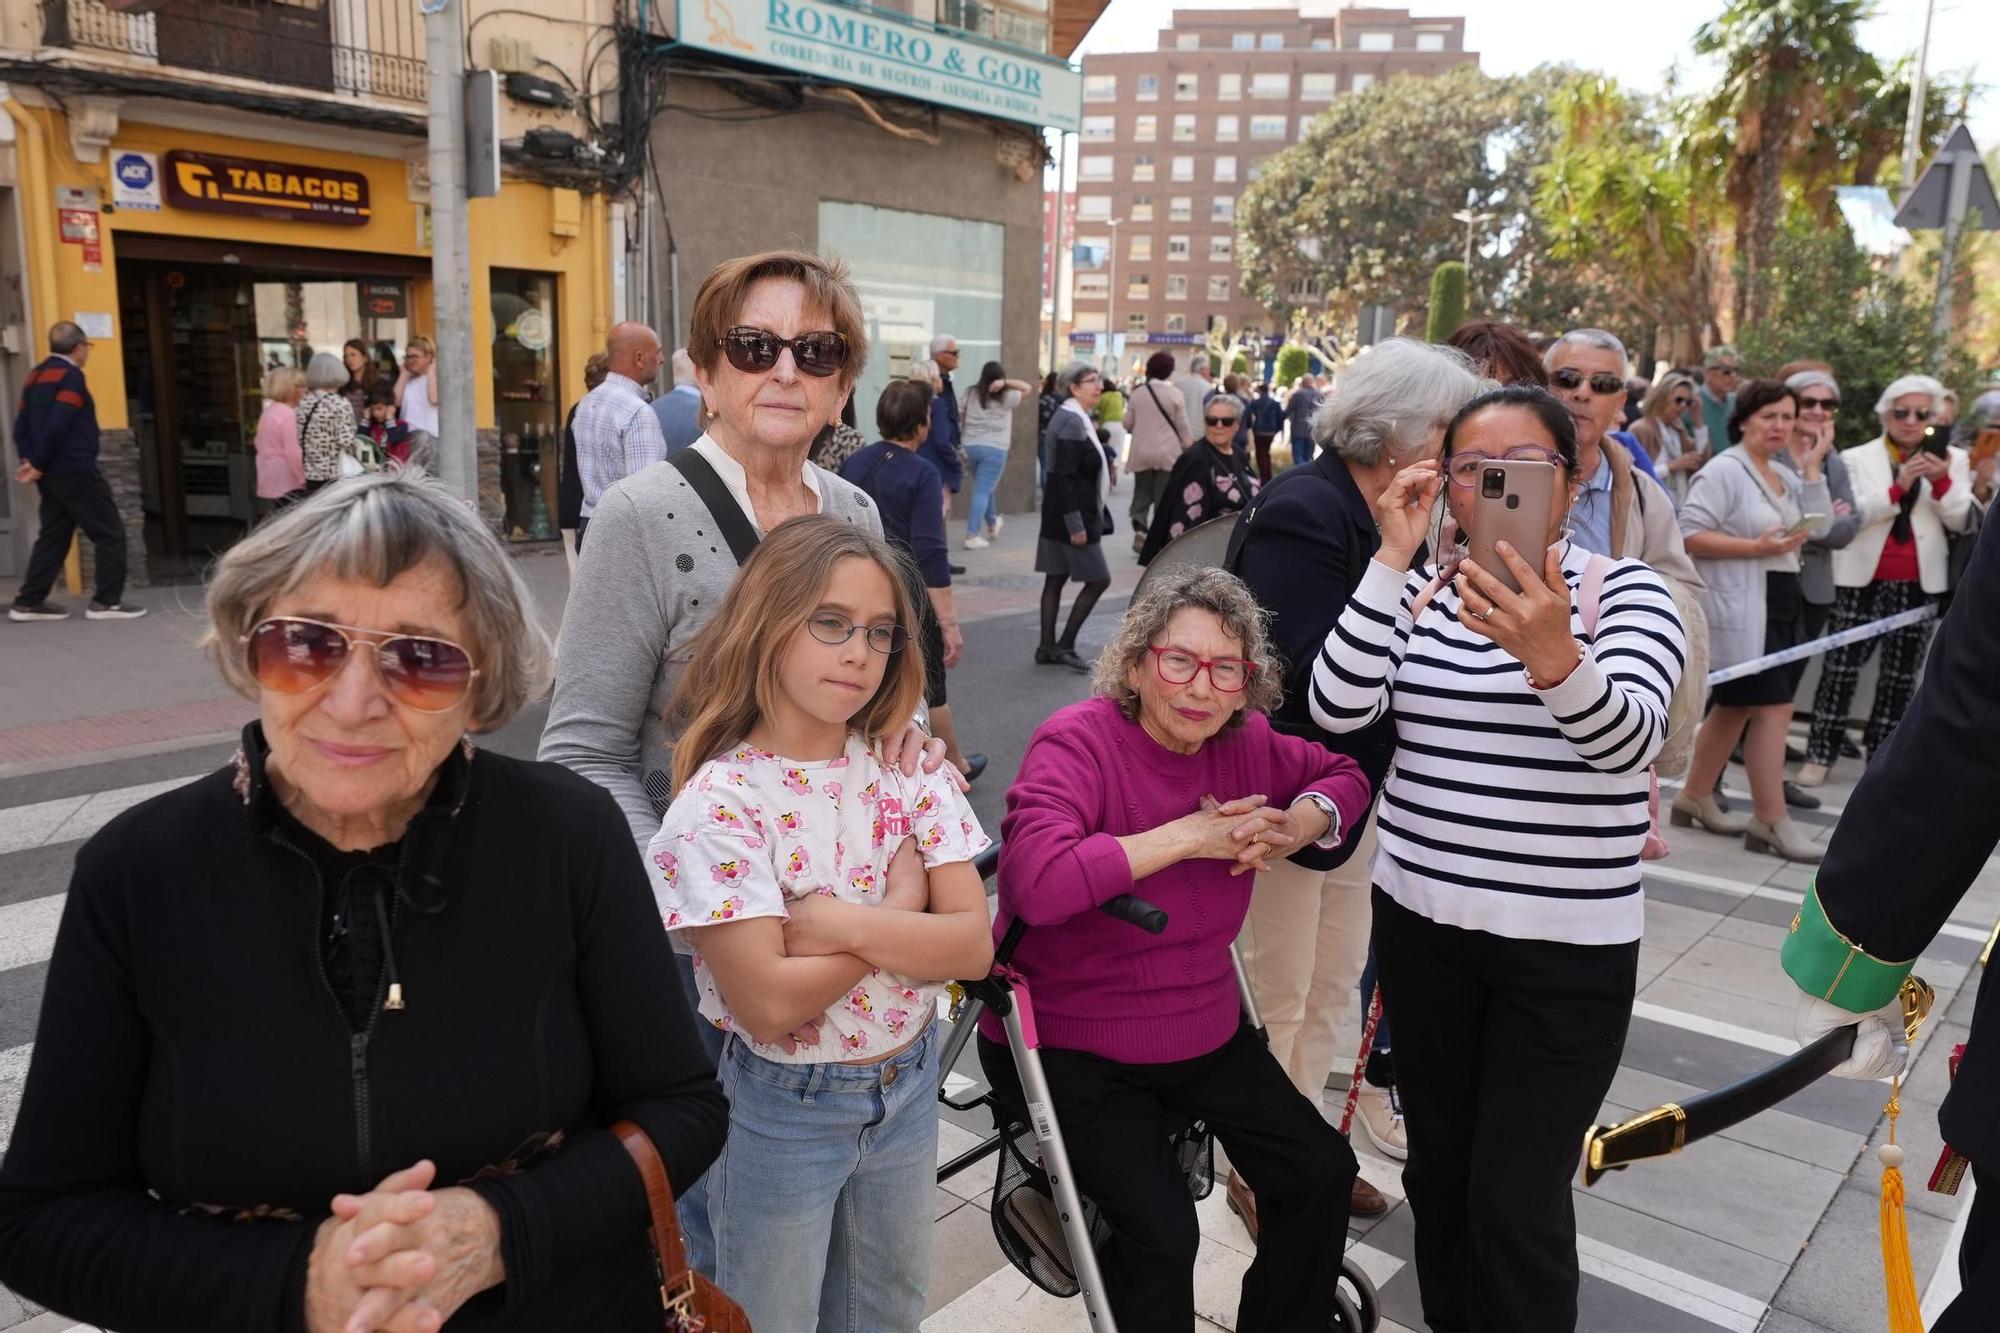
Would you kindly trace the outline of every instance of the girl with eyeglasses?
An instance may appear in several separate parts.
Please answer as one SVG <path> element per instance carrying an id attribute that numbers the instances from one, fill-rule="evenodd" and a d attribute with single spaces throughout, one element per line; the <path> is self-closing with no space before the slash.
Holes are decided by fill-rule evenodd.
<path id="1" fill-rule="evenodd" d="M 984 889 L 971 860 L 990 843 L 948 775 L 905 776 L 883 750 L 899 738 L 923 691 L 923 663 L 911 633 L 917 621 L 896 553 L 881 539 L 828 515 L 784 522 L 751 553 L 715 616 L 697 637 L 667 715 L 683 728 L 673 757 L 676 795 L 646 856 L 666 930 L 692 937 L 701 1016 L 726 1034 L 720 1076 L 730 1103 L 730 1138 L 705 1179 L 714 1278 L 741 1303 L 759 1333 L 805 1333 L 836 1326 L 914 1332 L 924 1312 L 934 1218 L 939 1036 L 933 1018 L 945 979 L 984 975 L 993 957 Z"/>
<path id="2" fill-rule="evenodd" d="M 1933 430 L 1945 390 L 1932 376 L 1909 375 L 1888 384 L 1875 407 L 1884 432 L 1873 441 L 1845 450 L 1843 458 L 1862 523 L 1850 544 L 1832 557 L 1837 594 L 1828 633 L 1835 633 L 1923 606 L 1946 591 L 1950 536 L 1967 531 L 1974 515 L 1968 455 Z M 1892 733 L 1911 697 L 1931 625 L 1921 622 L 1827 652 L 1815 696 L 1811 737 L 1797 781 L 1803 788 L 1823 785 L 1839 755 L 1849 709 L 1862 667 L 1880 646 L 1883 660 L 1861 748 L 1871 755 Z"/>

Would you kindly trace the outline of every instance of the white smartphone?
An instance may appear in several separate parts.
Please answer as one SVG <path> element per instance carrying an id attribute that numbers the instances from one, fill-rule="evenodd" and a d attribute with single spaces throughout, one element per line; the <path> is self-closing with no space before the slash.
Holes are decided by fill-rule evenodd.
<path id="1" fill-rule="evenodd" d="M 1531 568 L 1541 569 L 1548 545 L 1556 470 L 1552 463 L 1530 459 L 1493 459 L 1480 465 L 1474 514 L 1474 528 L 1469 545 L 1469 558 L 1516 593 L 1523 591 L 1509 566 L 1497 553 L 1497 542 L 1506 541 Z"/>
<path id="2" fill-rule="evenodd" d="M 1819 524 L 1827 515 L 1817 513 L 1807 513 L 1799 521 L 1789 526 L 1785 531 L 1784 535 L 1788 537 L 1808 532 Z"/>

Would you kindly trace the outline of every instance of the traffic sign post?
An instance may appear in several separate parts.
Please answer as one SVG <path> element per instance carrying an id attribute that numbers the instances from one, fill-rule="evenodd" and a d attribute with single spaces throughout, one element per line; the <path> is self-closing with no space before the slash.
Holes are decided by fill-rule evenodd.
<path id="1" fill-rule="evenodd" d="M 1941 230 L 1943 234 L 1933 324 L 1936 348 L 1933 354 L 1934 368 L 1942 362 L 1945 340 L 1948 335 L 1956 254 L 1965 229 L 2000 230 L 2000 202 L 1979 151 L 1965 123 L 1958 124 L 1901 205 L 1894 221 L 1907 230 Z"/>

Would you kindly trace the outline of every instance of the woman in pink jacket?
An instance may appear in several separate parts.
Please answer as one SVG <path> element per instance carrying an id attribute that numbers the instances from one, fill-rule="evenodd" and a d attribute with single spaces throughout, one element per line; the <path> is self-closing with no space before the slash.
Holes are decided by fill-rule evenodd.
<path id="1" fill-rule="evenodd" d="M 263 408 L 254 437 L 257 477 L 257 495 L 275 511 L 304 495 L 305 479 L 296 408 L 305 390 L 304 374 L 294 367 L 278 367 L 267 371 L 262 380 Z"/>

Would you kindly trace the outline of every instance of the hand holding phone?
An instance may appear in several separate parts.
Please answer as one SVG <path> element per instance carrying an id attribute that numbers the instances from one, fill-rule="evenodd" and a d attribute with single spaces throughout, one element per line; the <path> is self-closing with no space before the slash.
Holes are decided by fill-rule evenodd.
<path id="1" fill-rule="evenodd" d="M 1815 527 L 1828 516 L 1817 513 L 1808 513 L 1784 530 L 1787 537 L 1809 533 Z"/>

